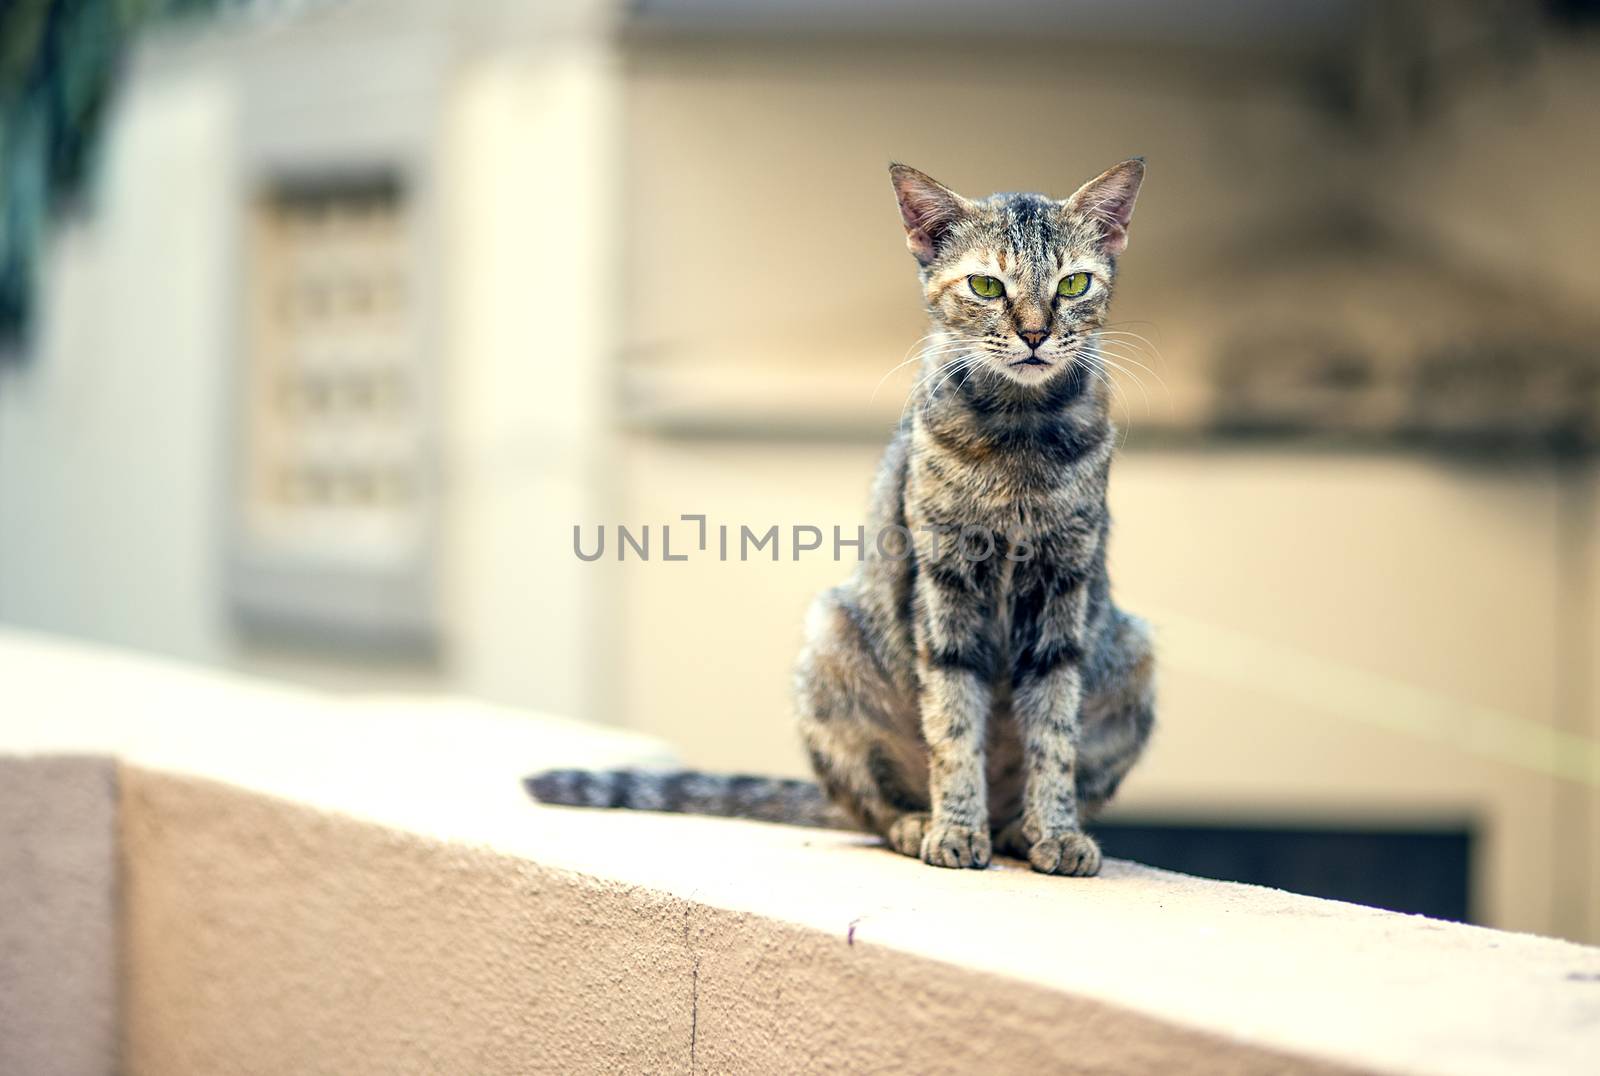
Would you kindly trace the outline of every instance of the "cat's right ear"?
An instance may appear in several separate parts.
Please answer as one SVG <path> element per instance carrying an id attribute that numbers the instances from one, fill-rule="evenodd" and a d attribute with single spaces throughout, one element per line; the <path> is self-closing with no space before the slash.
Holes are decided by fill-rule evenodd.
<path id="1" fill-rule="evenodd" d="M 899 163 L 891 163 L 889 170 L 905 229 L 907 248 L 922 266 L 933 260 L 941 243 L 952 227 L 969 213 L 971 206 L 965 199 L 915 168 Z"/>
<path id="2" fill-rule="evenodd" d="M 1064 203 L 1069 212 L 1079 212 L 1099 227 L 1099 245 L 1109 254 L 1119 255 L 1127 248 L 1128 231 L 1136 200 L 1146 169 L 1144 157 L 1134 157 L 1120 163 L 1085 184 Z"/>

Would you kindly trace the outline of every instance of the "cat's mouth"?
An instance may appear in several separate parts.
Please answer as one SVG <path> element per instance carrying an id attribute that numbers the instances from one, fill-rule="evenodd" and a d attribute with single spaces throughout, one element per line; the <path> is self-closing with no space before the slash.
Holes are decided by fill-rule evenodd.
<path id="1" fill-rule="evenodd" d="M 1008 364 L 1014 367 L 1023 366 L 1030 366 L 1049 367 L 1051 363 L 1035 355 L 1031 355 L 1026 358 Z"/>

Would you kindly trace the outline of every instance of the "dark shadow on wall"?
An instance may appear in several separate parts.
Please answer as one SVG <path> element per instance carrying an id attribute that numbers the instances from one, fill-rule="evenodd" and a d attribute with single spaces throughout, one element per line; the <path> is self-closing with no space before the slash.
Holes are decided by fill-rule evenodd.
<path id="1" fill-rule="evenodd" d="M 1296 828 L 1265 826 L 1168 824 L 1131 822 L 1104 822 L 1092 827 L 1106 855 L 1198 876 L 1268 886 L 1294 892 L 1453 921 L 1469 921 L 1470 883 L 1474 837 L 1469 829 L 1400 830 L 1373 828 Z"/>

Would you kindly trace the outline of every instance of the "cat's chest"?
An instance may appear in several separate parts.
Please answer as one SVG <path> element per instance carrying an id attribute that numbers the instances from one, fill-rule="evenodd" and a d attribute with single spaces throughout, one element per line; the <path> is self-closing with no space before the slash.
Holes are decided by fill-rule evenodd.
<path id="1" fill-rule="evenodd" d="M 991 468 L 957 468 L 946 463 L 940 467 L 914 470 L 907 490 L 906 507 L 908 518 L 916 523 L 939 522 L 978 529 L 993 535 L 999 548 L 1015 547 L 1019 542 L 1032 543 L 1078 526 L 1083 519 L 1102 513 L 1105 497 L 1103 472 L 1089 467 L 1060 468 L 1036 481 L 1018 481 L 1014 473 L 997 472 Z"/>
<path id="2" fill-rule="evenodd" d="M 973 523 L 1048 528 L 1056 516 L 1081 510 L 1086 505 L 1103 502 L 1110 444 L 1091 440 L 1081 454 L 1057 455 L 1026 445 L 996 445 L 982 439 L 952 442 L 930 433 L 915 440 L 907 480 L 907 508 L 913 512 L 955 515 Z"/>

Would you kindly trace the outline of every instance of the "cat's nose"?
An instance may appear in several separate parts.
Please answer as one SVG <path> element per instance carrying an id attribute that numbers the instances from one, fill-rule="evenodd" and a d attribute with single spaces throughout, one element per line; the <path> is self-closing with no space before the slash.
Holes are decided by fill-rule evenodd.
<path id="1" fill-rule="evenodd" d="M 1048 330 L 1018 330 L 1017 335 L 1021 338 L 1032 348 L 1036 348 L 1045 340 L 1048 335 Z"/>

